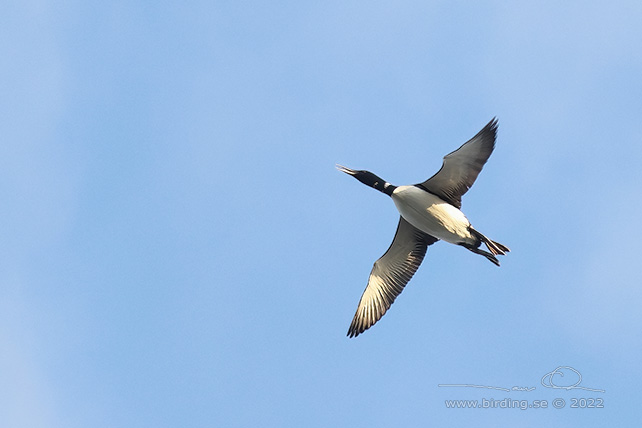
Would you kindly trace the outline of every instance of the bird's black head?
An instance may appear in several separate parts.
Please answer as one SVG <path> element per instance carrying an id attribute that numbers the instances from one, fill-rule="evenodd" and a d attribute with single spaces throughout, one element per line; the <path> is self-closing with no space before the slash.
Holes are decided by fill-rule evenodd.
<path id="1" fill-rule="evenodd" d="M 348 168 L 341 165 L 336 165 L 337 169 L 354 177 L 361 182 L 382 192 L 390 196 L 391 196 L 396 187 L 387 182 L 371 172 L 363 170 L 353 170 Z"/>

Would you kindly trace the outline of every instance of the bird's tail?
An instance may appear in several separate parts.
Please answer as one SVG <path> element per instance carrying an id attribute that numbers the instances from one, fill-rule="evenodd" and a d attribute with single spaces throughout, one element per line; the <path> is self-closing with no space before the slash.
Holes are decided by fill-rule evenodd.
<path id="1" fill-rule="evenodd" d="M 490 252 L 494 255 L 505 255 L 505 253 L 510 252 L 509 248 L 502 244 L 491 240 L 479 232 L 472 228 L 472 225 L 470 228 L 471 233 L 482 242 L 486 245 Z"/>

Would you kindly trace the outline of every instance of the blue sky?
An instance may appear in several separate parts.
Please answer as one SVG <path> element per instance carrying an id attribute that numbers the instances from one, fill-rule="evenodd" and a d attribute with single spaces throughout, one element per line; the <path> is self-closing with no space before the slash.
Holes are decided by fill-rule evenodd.
<path id="1" fill-rule="evenodd" d="M 631 426 L 639 422 L 642 280 L 639 263 L 642 162 L 642 5 L 639 1 L 589 2 L 311 2 L 57 2 L 9 1 L 0 17 L 1 134 L 0 155 L 0 418 L 7 427 L 481 426 Z M 467 140 L 495 115 L 500 120 L 496 150 L 462 205 L 475 228 L 513 249 L 498 269 L 483 258 L 442 242 L 431 247 L 421 268 L 381 322 L 354 340 L 345 336 L 373 263 L 389 247 L 399 218 L 390 199 L 334 169 L 335 163 L 375 172 L 394 184 L 420 183 L 439 169 L 442 157 Z M 564 409 L 447 409 L 444 400 L 566 400 Z M 543 388 L 540 379 L 560 365 L 581 371 L 583 386 L 606 392 Z M 537 387 L 531 392 L 442 387 L 438 384 Z M 604 409 L 570 408 L 572 398 L 602 398 Z"/>

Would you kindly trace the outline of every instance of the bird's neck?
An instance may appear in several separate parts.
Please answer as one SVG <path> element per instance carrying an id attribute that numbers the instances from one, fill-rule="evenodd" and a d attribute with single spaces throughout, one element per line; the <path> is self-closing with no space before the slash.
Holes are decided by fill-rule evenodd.
<path id="1" fill-rule="evenodd" d="M 358 180 L 364 184 L 377 190 L 390 196 L 397 187 L 392 185 L 380 177 L 369 171 L 359 171 L 352 175 Z"/>
<path id="2" fill-rule="evenodd" d="M 377 176 L 376 177 L 375 175 L 376 179 L 367 184 L 381 192 L 388 195 L 388 196 L 392 196 L 392 194 L 397 187 L 391 184 Z"/>
<path id="3" fill-rule="evenodd" d="M 397 187 L 398 186 L 391 185 L 390 183 L 386 182 L 384 182 L 383 190 L 381 190 L 381 191 L 389 196 L 392 196 L 392 194 Z"/>

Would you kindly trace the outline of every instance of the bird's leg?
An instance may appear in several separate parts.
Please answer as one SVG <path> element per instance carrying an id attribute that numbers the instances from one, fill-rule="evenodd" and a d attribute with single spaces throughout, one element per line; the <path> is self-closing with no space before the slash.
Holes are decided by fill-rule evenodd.
<path id="1" fill-rule="evenodd" d="M 472 252 L 485 256 L 486 258 L 497 266 L 500 266 L 499 260 L 491 253 L 487 251 L 462 243 L 463 244 L 460 244 Z"/>

